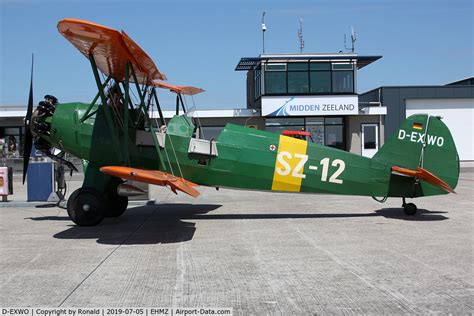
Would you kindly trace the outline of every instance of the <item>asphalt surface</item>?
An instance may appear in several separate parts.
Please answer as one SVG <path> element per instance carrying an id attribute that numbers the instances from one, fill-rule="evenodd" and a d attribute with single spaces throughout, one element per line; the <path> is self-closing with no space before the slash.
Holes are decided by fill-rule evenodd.
<path id="1" fill-rule="evenodd" d="M 379 204 L 370 198 L 256 192 L 201 188 L 202 196 L 196 199 L 170 193 L 165 188 L 158 190 L 157 205 L 131 206 L 122 217 L 106 220 L 98 227 L 77 227 L 68 219 L 66 211 L 60 208 L 4 207 L 0 204 L 0 306 L 49 307 L 134 307 L 138 306 L 199 307 L 232 307 L 235 314 L 417 314 L 437 313 L 472 314 L 474 310 L 473 272 L 474 252 L 474 173 L 463 173 L 456 194 L 413 200 L 421 211 L 415 216 L 404 216 L 400 199 L 390 199 L 384 204 Z"/>

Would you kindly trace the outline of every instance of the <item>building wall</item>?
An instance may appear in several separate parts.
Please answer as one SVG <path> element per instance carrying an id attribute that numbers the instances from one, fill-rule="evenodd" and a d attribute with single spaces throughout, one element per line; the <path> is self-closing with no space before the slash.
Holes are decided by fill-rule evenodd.
<path id="1" fill-rule="evenodd" d="M 446 99 L 469 98 L 474 98 L 474 86 L 454 86 L 425 86 L 403 87 L 383 87 L 370 91 L 359 96 L 359 101 L 366 102 L 375 102 L 379 101 L 379 91 L 380 89 L 380 100 L 383 106 L 387 106 L 387 112 L 385 126 L 385 138 L 388 137 L 398 129 L 406 117 L 406 99 Z M 446 108 L 450 108 L 448 104 Z"/>
<path id="2" fill-rule="evenodd" d="M 474 129 L 473 125 L 474 121 L 474 98 L 460 98 L 456 99 L 406 99 L 406 117 L 418 113 L 426 113 L 435 116 L 441 116 L 443 122 L 447 125 L 450 130 L 456 145 L 460 160 L 465 161 L 474 160 Z"/>
<path id="3" fill-rule="evenodd" d="M 23 126 L 23 118 L 21 117 L 0 117 L 0 127 L 10 127 L 19 126 L 17 127 Z"/>
<path id="4" fill-rule="evenodd" d="M 360 115 L 358 116 L 348 116 L 347 120 L 346 129 L 346 137 L 347 149 L 349 152 L 361 155 L 362 151 L 361 130 L 361 125 L 364 123 L 375 123 L 379 124 L 379 148 L 383 145 L 384 135 L 384 131 L 383 120 L 381 121 L 379 115 Z"/>
<path id="5" fill-rule="evenodd" d="M 246 88 L 247 92 L 246 97 L 247 95 L 247 108 L 256 108 L 255 97 L 255 93 L 254 89 L 255 83 L 254 72 L 255 71 L 251 70 L 247 72 L 247 86 Z"/>
<path id="6" fill-rule="evenodd" d="M 201 126 L 220 126 L 224 127 L 228 123 L 236 124 L 241 125 L 247 125 L 247 126 L 251 125 L 256 127 L 261 130 L 265 130 L 265 117 L 256 116 L 254 117 L 248 117 L 226 118 L 200 118 Z"/>

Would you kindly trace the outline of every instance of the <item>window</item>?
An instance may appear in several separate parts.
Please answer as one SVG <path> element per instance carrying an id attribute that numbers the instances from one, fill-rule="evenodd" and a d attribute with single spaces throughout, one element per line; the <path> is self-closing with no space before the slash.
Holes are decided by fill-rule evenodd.
<path id="1" fill-rule="evenodd" d="M 345 150 L 344 131 L 344 121 L 342 117 L 324 117 L 325 129 L 325 145 L 327 146 Z"/>
<path id="2" fill-rule="evenodd" d="M 325 128 L 325 145 L 327 146 L 336 148 L 341 149 L 345 149 L 343 138 L 343 126 L 338 126 L 326 125 Z"/>
<path id="3" fill-rule="evenodd" d="M 317 72 L 312 71 L 310 74 L 310 80 L 311 84 L 310 91 L 312 93 L 331 93 L 331 74 L 329 71 Z"/>
<path id="4" fill-rule="evenodd" d="M 5 157 L 16 158 L 22 156 L 23 143 L 23 138 L 24 128 L 20 127 L 0 127 L 0 137 L 3 141 L 1 143 L 2 148 L 0 148 L 0 153 Z"/>
<path id="5" fill-rule="evenodd" d="M 288 71 L 307 71 L 308 69 L 308 63 L 306 62 L 296 62 L 292 63 L 288 63 L 287 65 Z"/>
<path id="6" fill-rule="evenodd" d="M 353 69 L 353 65 L 349 63 L 336 63 L 332 64 L 332 69 L 335 70 L 351 70 Z"/>
<path id="7" fill-rule="evenodd" d="M 309 91 L 308 72 L 306 71 L 304 72 L 288 72 L 288 93 L 291 94 L 301 94 L 308 93 Z"/>
<path id="8" fill-rule="evenodd" d="M 263 93 L 269 95 L 296 95 L 319 94 L 350 94 L 355 92 L 354 85 L 354 63 L 332 63 L 330 62 L 302 61 L 300 62 L 278 63 L 267 63 L 264 68 L 265 70 L 264 74 L 265 90 L 261 86 L 261 79 L 257 81 L 257 77 L 262 75 L 261 71 L 255 74 L 255 79 L 256 99 Z"/>
<path id="9" fill-rule="evenodd" d="M 342 125 L 343 123 L 343 118 L 341 117 L 326 117 L 324 121 L 325 123 L 325 125 Z"/>
<path id="10" fill-rule="evenodd" d="M 313 62 L 311 63 L 310 64 L 310 70 L 313 71 L 329 71 L 330 69 L 330 65 L 332 64 L 325 62 Z"/>
<path id="11" fill-rule="evenodd" d="M 363 125 L 363 137 L 364 141 L 363 148 L 366 149 L 377 149 L 376 140 L 377 135 L 376 134 L 376 130 L 377 126 L 375 125 Z"/>
<path id="12" fill-rule="evenodd" d="M 344 129 L 344 121 L 342 117 L 306 117 L 306 130 L 311 133 L 312 137 L 314 143 L 328 146 L 340 149 L 345 150 Z"/>
<path id="13" fill-rule="evenodd" d="M 305 117 L 268 118 L 266 120 L 266 129 L 267 131 L 280 134 L 284 131 L 294 130 L 298 131 L 305 130 L 311 133 L 311 138 L 314 143 L 344 150 L 346 150 L 346 147 L 344 133 L 344 121 L 343 117 L 335 117 L 331 116 L 329 117 Z"/>
<path id="14" fill-rule="evenodd" d="M 268 64 L 265 64 L 265 94 L 286 94 L 287 91 L 286 86 L 286 76 L 287 64 L 283 63 L 277 63 L 273 64 L 272 63 Z"/>
<path id="15" fill-rule="evenodd" d="M 305 94 L 309 92 L 308 62 L 300 62 L 298 63 L 288 63 L 288 94 Z"/>
<path id="16" fill-rule="evenodd" d="M 304 118 L 267 118 L 266 121 L 266 130 L 270 132 L 281 134 L 284 131 L 291 130 L 295 130 L 299 131 L 304 130 Z"/>
<path id="17" fill-rule="evenodd" d="M 349 93 L 354 91 L 353 75 L 353 71 L 333 71 L 332 74 L 332 91 L 335 93 Z"/>
<path id="18" fill-rule="evenodd" d="M 324 139 L 324 118 L 322 117 L 310 117 L 306 118 L 306 130 L 311 133 L 311 135 L 313 142 L 317 144 L 323 145 L 325 144 Z"/>
<path id="19" fill-rule="evenodd" d="M 320 62 L 318 63 L 314 62 L 310 64 L 310 81 L 311 85 L 310 90 L 311 93 L 331 93 L 331 80 L 330 63 L 324 63 Z"/>
<path id="20" fill-rule="evenodd" d="M 331 65 L 333 70 L 332 75 L 332 91 L 335 93 L 350 93 L 354 92 L 354 79 L 353 64 L 349 63 L 335 63 Z"/>
<path id="21" fill-rule="evenodd" d="M 265 74 L 265 93 L 268 94 L 286 94 L 286 72 L 282 71 L 270 71 L 272 72 L 267 71 Z"/>
<path id="22" fill-rule="evenodd" d="M 282 63 L 278 64 L 266 64 L 265 66 L 265 70 L 268 71 L 286 71 L 286 64 Z"/>
<path id="23" fill-rule="evenodd" d="M 254 96 L 255 100 L 259 98 L 260 97 L 262 93 L 261 88 L 261 68 L 259 67 L 255 69 L 254 76 L 254 88 L 255 86 Z"/>

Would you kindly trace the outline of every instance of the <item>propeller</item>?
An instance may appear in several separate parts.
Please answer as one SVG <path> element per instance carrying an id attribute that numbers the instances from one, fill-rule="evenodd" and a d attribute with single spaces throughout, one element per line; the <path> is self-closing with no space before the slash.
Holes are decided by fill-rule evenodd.
<path id="1" fill-rule="evenodd" d="M 31 132 L 30 127 L 31 119 L 33 111 L 33 74 L 34 58 L 34 54 L 32 54 L 31 71 L 30 86 L 28 103 L 27 112 L 24 120 L 25 134 L 23 150 L 23 185 L 25 181 L 28 168 L 32 147 L 33 141 L 33 136 Z"/>

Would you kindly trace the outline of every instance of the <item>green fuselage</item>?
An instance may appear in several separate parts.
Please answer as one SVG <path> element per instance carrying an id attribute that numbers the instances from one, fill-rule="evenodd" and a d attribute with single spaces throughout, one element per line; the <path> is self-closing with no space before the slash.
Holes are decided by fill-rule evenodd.
<path id="1" fill-rule="evenodd" d="M 391 165 L 347 152 L 289 137 L 236 125 L 228 124 L 216 140 L 217 156 L 203 155 L 189 153 L 189 145 L 196 128 L 188 116 L 176 116 L 168 123 L 164 148 L 151 145 L 137 145 L 136 129 L 128 128 L 128 142 L 112 135 L 100 107 L 96 114 L 81 122 L 81 118 L 89 105 L 80 103 L 60 104 L 53 116 L 50 141 L 52 145 L 83 159 L 94 165 L 94 173 L 102 166 L 127 165 L 137 168 L 166 171 L 198 184 L 208 186 L 219 186 L 246 189 L 314 193 L 328 193 L 373 196 L 414 196 L 413 182 L 409 182 L 407 186 L 391 186 Z M 86 175 L 85 185 L 94 185 L 96 175 Z M 132 123 L 134 115 L 130 115 Z"/>

